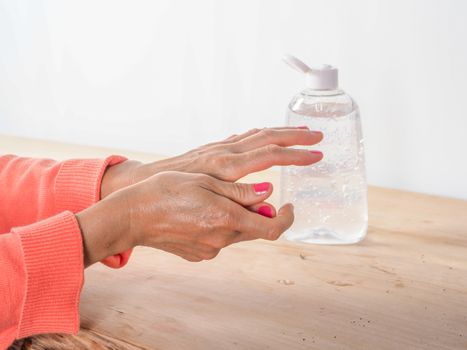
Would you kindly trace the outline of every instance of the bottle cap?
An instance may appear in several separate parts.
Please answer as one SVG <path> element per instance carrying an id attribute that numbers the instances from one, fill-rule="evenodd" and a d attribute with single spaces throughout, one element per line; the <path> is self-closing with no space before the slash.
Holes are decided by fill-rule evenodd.
<path id="1" fill-rule="evenodd" d="M 338 69 L 330 65 L 326 64 L 316 67 L 310 67 L 302 61 L 295 57 L 291 55 L 286 55 L 282 58 L 284 62 L 294 69 L 302 73 L 306 74 L 307 78 L 307 85 L 311 88 L 317 90 L 334 90 L 338 88 Z"/>

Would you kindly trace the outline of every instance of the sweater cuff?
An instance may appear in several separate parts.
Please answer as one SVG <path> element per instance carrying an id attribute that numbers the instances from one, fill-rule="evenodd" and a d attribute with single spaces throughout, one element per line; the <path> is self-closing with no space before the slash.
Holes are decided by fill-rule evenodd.
<path id="1" fill-rule="evenodd" d="M 100 200 L 100 196 L 101 182 L 105 171 L 108 166 L 112 166 L 128 159 L 121 156 L 110 156 L 104 159 L 72 159 L 63 162 L 56 179 L 55 188 L 55 208 L 57 212 L 68 210 L 74 213 L 79 212 Z"/>
<path id="2" fill-rule="evenodd" d="M 31 225 L 12 229 L 13 233 L 18 234 L 21 242 L 26 278 L 26 288 L 18 330 L 17 338 L 21 338 L 35 334 L 44 333 L 76 333 L 79 329 L 79 297 L 83 282 L 83 252 L 82 239 L 79 226 L 73 213 L 68 211 Z"/>

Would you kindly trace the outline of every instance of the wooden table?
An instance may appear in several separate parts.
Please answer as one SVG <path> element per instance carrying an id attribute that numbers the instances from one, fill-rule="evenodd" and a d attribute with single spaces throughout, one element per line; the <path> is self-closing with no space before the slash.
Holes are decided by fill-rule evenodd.
<path id="1" fill-rule="evenodd" d="M 243 243 L 224 249 L 215 260 L 198 263 L 190 263 L 164 252 L 145 248 L 136 249 L 128 266 L 115 271 L 99 264 L 86 270 L 86 280 L 81 299 L 82 338 L 99 343 L 93 349 L 260 349 L 467 349 L 467 202 L 463 201 L 381 188 L 369 187 L 369 230 L 367 238 L 358 245 L 342 246 L 320 246 L 292 243 L 282 239 L 275 242 L 259 241 Z M 52 143 L 42 144 L 45 155 L 59 157 L 109 154 L 108 150 L 93 148 L 80 148 Z M 278 174 L 270 170 L 251 176 L 246 181 L 269 180 L 278 188 Z M 0 137 L 0 147 L 9 151 L 21 150 L 11 138 Z M 153 156 L 133 154 L 137 158 L 148 160 Z M 25 144 L 18 138 L 17 145 Z M 272 201 L 277 204 L 277 194 Z"/>

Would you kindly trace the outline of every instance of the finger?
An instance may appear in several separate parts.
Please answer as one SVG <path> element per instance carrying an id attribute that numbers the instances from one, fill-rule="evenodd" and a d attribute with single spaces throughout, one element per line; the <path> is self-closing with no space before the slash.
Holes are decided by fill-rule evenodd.
<path id="1" fill-rule="evenodd" d="M 207 144 L 201 147 L 202 148 L 207 147 L 224 144 L 228 144 L 232 142 L 236 142 L 234 141 L 237 140 L 240 135 L 236 134 L 234 134 L 220 141 L 215 141 Z"/>
<path id="2" fill-rule="evenodd" d="M 219 141 L 212 142 L 201 147 L 207 147 L 225 144 L 228 144 L 236 142 L 244 138 L 254 134 L 260 131 L 262 129 L 254 128 L 256 129 L 251 129 L 248 131 L 240 135 L 234 134 L 223 140 Z"/>
<path id="3" fill-rule="evenodd" d="M 120 268 L 126 265 L 129 259 L 132 252 L 132 249 L 127 250 L 127 251 L 107 257 L 101 261 L 104 264 L 109 267 L 114 268 Z"/>
<path id="4" fill-rule="evenodd" d="M 264 129 L 254 134 L 240 140 L 230 146 L 230 151 L 240 153 L 250 151 L 271 144 L 286 147 L 297 145 L 313 145 L 319 143 L 323 138 L 323 134 L 319 131 L 311 131 L 307 129 L 297 128 L 291 129 Z"/>
<path id="5" fill-rule="evenodd" d="M 229 141 L 234 139 L 238 137 L 238 135 L 236 134 L 234 134 L 229 137 L 221 141 L 221 142 L 224 141 Z"/>
<path id="6" fill-rule="evenodd" d="M 276 211 L 273 205 L 269 204 L 270 203 L 261 202 L 248 207 L 246 208 L 252 212 L 257 213 L 266 217 L 267 217 L 271 218 L 276 216 Z"/>
<path id="7" fill-rule="evenodd" d="M 257 133 L 262 129 L 256 128 L 255 128 L 248 130 L 248 131 L 238 135 L 232 135 L 224 141 L 235 142 L 241 139 Z"/>
<path id="8" fill-rule="evenodd" d="M 212 177 L 206 176 L 201 182 L 201 186 L 219 195 L 227 198 L 243 206 L 249 206 L 260 203 L 266 199 L 272 194 L 273 186 L 270 182 L 264 182 L 252 184 L 238 183 L 234 183 L 217 179 Z"/>
<path id="9" fill-rule="evenodd" d="M 239 226 L 238 228 L 239 234 L 232 238 L 232 243 L 256 239 L 276 240 L 284 232 L 291 226 L 294 220 L 294 211 L 292 203 L 288 203 L 281 207 L 278 212 L 276 217 L 272 218 L 268 218 L 251 212 L 245 213 L 244 212 L 243 219 L 238 221 Z"/>
<path id="10" fill-rule="evenodd" d="M 320 161 L 323 157 L 323 155 L 320 151 L 288 148 L 282 147 L 275 145 L 269 145 L 258 149 L 244 153 L 230 155 L 231 159 L 231 167 L 236 170 L 236 175 L 240 178 L 251 173 L 267 169 L 273 166 L 287 166 L 291 165 L 304 166 L 310 165 Z"/>
<path id="11" fill-rule="evenodd" d="M 244 133 L 238 135 L 234 134 L 223 140 L 218 142 L 214 142 L 207 145 L 215 145 L 229 143 L 237 142 L 250 136 L 259 133 L 262 129 L 258 128 L 254 128 Z M 308 126 L 282 126 L 280 127 L 274 127 L 268 128 L 266 129 L 279 130 L 286 130 L 305 129 L 309 129 Z"/>
<path id="12" fill-rule="evenodd" d="M 228 145 L 237 142 L 257 133 L 264 129 L 254 128 L 240 135 L 234 134 L 221 141 L 216 141 L 206 144 L 202 146 L 198 147 L 198 149 L 203 149 L 213 147 L 211 146 Z M 306 129 L 310 130 L 308 126 L 283 126 L 281 127 L 275 127 L 269 128 L 267 129 L 278 130 L 285 130 Z"/>

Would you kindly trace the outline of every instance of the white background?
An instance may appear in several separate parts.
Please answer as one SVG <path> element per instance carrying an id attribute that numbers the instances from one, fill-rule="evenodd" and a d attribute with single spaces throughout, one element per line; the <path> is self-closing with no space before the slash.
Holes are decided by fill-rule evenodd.
<path id="1" fill-rule="evenodd" d="M 303 78 L 280 62 L 283 53 L 292 53 L 311 63 L 330 63 L 340 67 L 340 85 L 356 99 L 361 109 L 366 146 L 368 177 L 371 184 L 467 199 L 467 1 L 362 1 L 237 1 L 166 0 L 162 1 L 18 1 L 0 0 L 0 133 L 67 141 L 74 143 L 117 147 L 170 155 L 252 128 L 283 124 L 285 109 L 291 97 L 303 87 Z"/>

